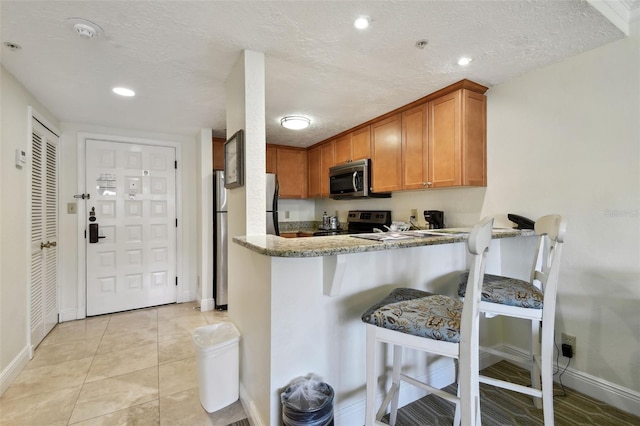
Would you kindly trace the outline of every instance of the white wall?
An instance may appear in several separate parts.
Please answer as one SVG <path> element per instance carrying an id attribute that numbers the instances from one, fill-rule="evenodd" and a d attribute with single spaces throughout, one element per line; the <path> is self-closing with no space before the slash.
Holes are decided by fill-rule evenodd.
<path id="1" fill-rule="evenodd" d="M 28 150 L 27 164 L 20 170 L 14 164 L 14 153 L 16 148 L 27 150 L 30 145 L 31 135 L 27 133 L 29 124 L 28 107 L 32 106 L 36 111 L 54 125 L 58 126 L 58 120 L 45 109 L 4 67 L 0 66 L 0 87 L 1 97 L 0 120 L 1 124 L 0 157 L 0 281 L 0 379 L 0 385 L 4 386 L 5 381 L 16 358 L 26 350 L 29 324 L 27 314 L 27 296 L 29 281 L 29 240 L 30 192 L 28 186 L 31 154 Z M 5 389 L 0 388 L 0 394 Z"/>
<path id="2" fill-rule="evenodd" d="M 59 217 L 60 237 L 60 246 L 65 248 L 60 250 L 59 269 L 60 283 L 59 302 L 62 320 L 70 320 L 84 317 L 84 301 L 80 299 L 78 274 L 83 274 L 83 267 L 78 265 L 78 250 L 84 250 L 83 246 L 78 244 L 78 222 L 82 215 L 66 214 L 66 204 L 70 202 L 78 202 L 78 211 L 87 208 L 86 201 L 74 199 L 73 195 L 78 193 L 78 134 L 89 134 L 134 140 L 147 140 L 177 143 L 181 152 L 179 165 L 182 175 L 182 181 L 180 189 L 182 193 L 182 210 L 178 212 L 182 230 L 182 239 L 177 246 L 182 248 L 182 261 L 178 268 L 181 272 L 179 279 L 182 291 L 178 296 L 178 301 L 195 300 L 198 275 L 197 268 L 198 256 L 197 235 L 200 225 L 197 219 L 196 196 L 197 198 L 196 172 L 196 150 L 200 135 L 175 135 L 120 129 L 108 128 L 92 125 L 69 123 L 60 123 L 63 134 L 61 140 L 61 171 L 59 183 L 59 199 L 62 209 Z"/>
<path id="3" fill-rule="evenodd" d="M 632 36 L 534 72 L 492 88 L 488 93 L 489 184 L 483 215 L 515 210 L 534 217 L 557 211 L 568 218 L 568 231 L 560 277 L 556 332 L 565 331 L 577 337 L 577 347 L 572 366 L 577 370 L 640 392 L 640 213 L 640 57 L 638 29 L 638 20 Z M 509 339 L 518 337 L 518 328 L 507 335 Z"/>

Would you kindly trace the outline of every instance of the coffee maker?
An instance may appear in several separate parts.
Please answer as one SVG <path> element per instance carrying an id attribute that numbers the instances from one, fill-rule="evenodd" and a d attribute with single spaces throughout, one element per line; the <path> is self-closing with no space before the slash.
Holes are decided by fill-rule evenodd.
<path id="1" fill-rule="evenodd" d="M 424 218 L 426 222 L 429 229 L 439 229 L 444 228 L 444 212 L 437 210 L 424 210 Z"/>

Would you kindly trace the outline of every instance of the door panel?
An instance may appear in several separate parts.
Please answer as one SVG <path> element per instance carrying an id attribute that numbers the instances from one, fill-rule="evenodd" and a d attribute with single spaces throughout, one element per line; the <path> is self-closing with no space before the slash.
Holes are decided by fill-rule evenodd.
<path id="1" fill-rule="evenodd" d="M 58 149 L 58 137 L 34 119 L 32 123 L 32 138 L 31 149 L 32 153 L 31 188 L 31 262 L 30 285 L 30 316 L 31 344 L 35 348 L 53 328 L 58 323 L 57 284 L 57 235 L 58 207 L 57 203 L 58 191 L 58 161 L 57 157 Z"/>
<path id="2" fill-rule="evenodd" d="M 87 140 L 86 151 L 86 188 L 91 197 L 87 203 L 89 223 L 98 224 L 99 241 L 91 244 L 87 238 L 87 316 L 121 311 L 176 302 L 176 249 L 175 148 L 93 140 Z"/>

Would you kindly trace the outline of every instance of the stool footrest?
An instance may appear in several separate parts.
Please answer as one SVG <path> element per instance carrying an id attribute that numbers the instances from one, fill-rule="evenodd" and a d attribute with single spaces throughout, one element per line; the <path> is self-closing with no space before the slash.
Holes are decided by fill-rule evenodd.
<path id="1" fill-rule="evenodd" d="M 441 390 L 443 389 L 436 388 L 425 383 L 417 380 L 411 377 L 401 373 L 400 378 L 401 380 L 413 385 L 426 391 L 436 395 L 446 400 L 455 404 L 458 404 L 460 400 L 457 396 L 451 394 L 451 393 Z"/>
<path id="2" fill-rule="evenodd" d="M 506 389 L 529 395 L 538 398 L 542 398 L 542 391 L 538 389 L 520 385 L 505 381 L 496 379 L 490 377 L 479 375 L 479 382 Z"/>

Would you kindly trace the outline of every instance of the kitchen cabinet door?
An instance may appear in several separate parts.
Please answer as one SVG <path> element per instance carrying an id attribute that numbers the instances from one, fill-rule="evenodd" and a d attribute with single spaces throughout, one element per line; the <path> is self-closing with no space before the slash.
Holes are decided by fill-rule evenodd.
<path id="1" fill-rule="evenodd" d="M 324 144 L 320 146 L 321 156 L 321 168 L 320 179 L 321 196 L 328 197 L 329 195 L 329 168 L 335 165 L 335 144 L 333 140 L 329 142 Z"/>
<path id="2" fill-rule="evenodd" d="M 428 134 L 427 105 L 423 104 L 402 113 L 402 129 L 403 189 L 421 189 L 429 186 L 428 165 Z"/>
<path id="3" fill-rule="evenodd" d="M 402 134 L 401 123 L 401 114 L 397 114 L 388 118 L 375 123 L 371 124 L 372 140 L 372 167 L 371 177 L 372 181 L 371 186 L 375 192 L 383 192 L 396 191 L 402 189 L 402 149 L 401 138 Z"/>
<path id="4" fill-rule="evenodd" d="M 356 130 L 351 133 L 351 159 L 352 161 L 371 158 L 371 127 L 367 125 L 366 127 Z"/>
<path id="5" fill-rule="evenodd" d="M 212 154 L 212 170 L 224 170 L 224 146 L 225 140 L 221 138 L 216 138 L 214 137 L 212 141 L 212 147 L 213 145 Z"/>
<path id="6" fill-rule="evenodd" d="M 365 127 L 354 131 L 340 137 L 335 140 L 335 164 L 339 164 L 352 161 L 371 158 L 371 133 L 370 126 Z"/>
<path id="7" fill-rule="evenodd" d="M 486 165 L 486 96 L 482 94 L 477 93 L 467 90 L 463 90 L 462 133 L 462 143 L 463 159 L 462 170 L 463 174 L 462 179 L 463 185 L 470 186 L 487 186 Z"/>
<path id="8" fill-rule="evenodd" d="M 317 198 L 321 196 L 321 150 L 320 146 L 317 146 L 308 150 L 308 198 Z"/>
<path id="9" fill-rule="evenodd" d="M 296 148 L 289 148 L 278 146 L 277 151 L 277 172 L 280 191 L 280 198 L 307 198 L 307 193 L 308 178 L 307 175 L 307 150 Z"/>
<path id="10" fill-rule="evenodd" d="M 340 137 L 335 140 L 335 164 L 341 164 L 352 160 L 352 133 L 349 133 Z"/>
<path id="11" fill-rule="evenodd" d="M 267 144 L 266 149 L 266 173 L 277 173 L 277 146 Z"/>
<path id="12" fill-rule="evenodd" d="M 476 93 L 465 89 L 461 89 L 441 97 L 429 103 L 429 180 L 433 187 L 468 186 L 486 186 L 486 97 L 482 94 Z"/>
<path id="13" fill-rule="evenodd" d="M 429 177 L 433 187 L 461 186 L 461 91 L 455 91 L 429 103 L 429 120 L 431 125 L 429 129 Z"/>

